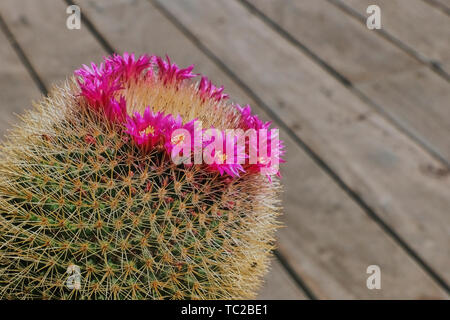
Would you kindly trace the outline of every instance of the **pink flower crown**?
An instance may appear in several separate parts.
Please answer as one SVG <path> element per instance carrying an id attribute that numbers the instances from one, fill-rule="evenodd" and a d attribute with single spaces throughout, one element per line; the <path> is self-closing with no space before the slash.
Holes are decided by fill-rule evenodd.
<path id="1" fill-rule="evenodd" d="M 155 56 L 143 55 L 136 58 L 134 54 L 125 53 L 121 56 L 116 54 L 109 57 L 104 57 L 104 61 L 98 65 L 92 62 L 90 67 L 85 65 L 74 72 L 83 97 L 90 109 L 103 113 L 109 122 L 123 126 L 125 134 L 129 135 L 132 141 L 144 152 L 150 152 L 158 147 L 170 155 L 175 151 L 189 143 L 192 151 L 196 149 L 191 140 L 185 138 L 189 135 L 194 136 L 199 133 L 195 123 L 196 119 L 185 122 L 180 115 L 166 114 L 162 112 L 154 112 L 150 106 L 146 107 L 143 113 L 135 112 L 130 115 L 127 106 L 128 102 L 125 95 L 120 93 L 132 82 L 157 80 L 166 86 L 179 86 L 199 75 L 192 73 L 194 65 L 181 69 L 166 56 L 166 61 L 160 57 Z M 227 174 L 232 177 L 238 177 L 244 172 L 256 173 L 272 167 L 275 158 L 277 164 L 285 161 L 281 158 L 284 153 L 284 146 L 282 141 L 278 139 L 278 134 L 269 130 L 271 123 L 260 120 L 257 115 L 252 115 L 250 105 L 243 107 L 236 104 L 234 107 L 239 116 L 238 128 L 244 130 L 264 130 L 269 131 L 264 139 L 263 147 L 268 150 L 261 150 L 261 136 L 251 136 L 242 146 L 236 136 L 230 137 L 223 129 L 219 133 L 223 138 L 223 148 L 210 150 L 214 159 L 206 165 L 208 171 L 217 171 L 222 175 Z M 207 77 L 202 76 L 200 81 L 193 89 L 193 94 L 198 96 L 203 101 L 210 100 L 218 103 L 229 98 L 224 92 L 223 85 L 219 88 L 213 85 Z M 232 159 L 227 159 L 221 150 L 232 147 L 234 150 Z M 212 142 L 215 138 L 207 138 L 201 142 L 203 148 Z M 200 135 L 211 130 L 201 129 Z M 194 151 L 187 158 L 194 157 Z M 277 166 L 275 173 L 280 176 Z M 256 157 L 256 161 L 250 161 L 252 157 Z M 275 148 L 272 140 L 276 141 Z"/>

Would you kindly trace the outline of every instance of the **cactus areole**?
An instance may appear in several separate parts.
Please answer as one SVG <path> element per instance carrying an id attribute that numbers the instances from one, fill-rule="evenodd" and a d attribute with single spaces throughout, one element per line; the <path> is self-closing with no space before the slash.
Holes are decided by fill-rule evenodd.
<path id="1" fill-rule="evenodd" d="M 98 65 L 93 63 L 76 71 L 71 79 L 51 90 L 49 96 L 34 104 L 34 109 L 21 117 L 21 123 L 11 130 L 2 145 L 0 154 L 0 299 L 246 299 L 255 297 L 268 269 L 280 212 L 280 189 L 278 163 L 282 162 L 283 144 L 278 138 L 278 132 L 252 114 L 249 106 L 244 107 L 228 102 L 228 95 L 203 76 L 197 82 L 191 66 L 182 70 L 167 57 L 126 54 L 107 57 Z"/>

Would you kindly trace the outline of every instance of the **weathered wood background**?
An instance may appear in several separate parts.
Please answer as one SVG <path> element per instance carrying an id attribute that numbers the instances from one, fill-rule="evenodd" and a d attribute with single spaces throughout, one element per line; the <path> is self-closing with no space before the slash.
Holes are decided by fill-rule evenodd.
<path id="1" fill-rule="evenodd" d="M 195 62 L 197 72 L 206 73 L 216 84 L 224 84 L 233 101 L 243 104 L 248 103 L 264 118 L 274 120 L 287 144 L 287 162 L 283 167 L 285 191 L 283 220 L 285 227 L 278 232 L 278 251 L 259 297 L 269 299 L 372 299 L 387 298 L 412 299 L 449 298 L 450 292 L 450 0 L 114 0 L 76 0 L 82 12 L 81 30 L 68 30 L 66 8 L 72 1 L 54 0 L 0 0 L 0 132 L 2 136 L 15 120 L 14 113 L 20 113 L 49 89 L 53 83 L 63 80 L 82 64 L 97 60 L 110 53 L 126 51 L 170 56 L 182 67 Z M 382 29 L 371 31 L 366 26 L 368 4 L 378 4 L 381 9 Z M 381 267 L 381 290 L 370 290 L 366 287 L 367 267 L 373 264 Z"/>

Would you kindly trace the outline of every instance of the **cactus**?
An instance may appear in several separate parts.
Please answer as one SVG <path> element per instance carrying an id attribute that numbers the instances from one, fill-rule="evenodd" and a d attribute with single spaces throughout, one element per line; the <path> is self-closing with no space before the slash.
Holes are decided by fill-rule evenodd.
<path id="1" fill-rule="evenodd" d="M 138 57 L 126 53 L 105 58 L 102 64 L 83 67 L 64 83 L 53 88 L 49 96 L 34 104 L 34 109 L 23 115 L 21 123 L 11 130 L 1 147 L 0 164 L 0 298 L 15 299 L 242 299 L 254 297 L 270 264 L 271 251 L 274 247 L 274 234 L 278 226 L 280 183 L 278 177 L 261 175 L 258 170 L 269 165 L 267 161 L 237 164 L 175 164 L 170 157 L 170 150 L 180 142 L 179 137 L 171 135 L 177 127 L 193 131 L 192 120 L 201 120 L 205 128 L 230 129 L 268 128 L 269 124 L 252 115 L 250 108 L 229 103 L 222 87 L 216 87 L 205 77 L 195 84 L 191 66 L 183 70 L 166 58 L 145 55 Z M 283 152 L 280 141 L 279 160 Z"/>

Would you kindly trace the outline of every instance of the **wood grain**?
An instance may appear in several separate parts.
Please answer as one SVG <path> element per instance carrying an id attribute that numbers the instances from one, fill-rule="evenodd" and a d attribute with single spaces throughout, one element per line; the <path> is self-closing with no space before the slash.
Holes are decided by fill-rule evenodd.
<path id="1" fill-rule="evenodd" d="M 357 87 L 379 105 L 384 107 L 386 111 L 407 125 L 412 131 L 417 133 L 431 145 L 450 162 L 450 84 L 446 83 L 442 78 L 425 66 L 418 68 L 414 68 L 409 71 L 399 73 L 387 76 L 384 79 L 357 85 Z"/>
<path id="2" fill-rule="evenodd" d="M 259 300 L 306 300 L 307 298 L 303 292 L 292 280 L 290 276 L 283 267 L 277 260 L 273 260 L 272 267 L 270 271 L 265 278 L 264 285 L 261 290 L 257 298 Z"/>
<path id="3" fill-rule="evenodd" d="M 40 93 L 29 74 L 21 62 L 4 34 L 0 31 L 0 60 L 0 108 L 1 112 L 0 123 L 0 141 L 11 126 L 18 121 L 15 114 L 21 114 L 26 109 L 31 107 L 32 100 L 36 100 L 40 97 Z"/>
<path id="4" fill-rule="evenodd" d="M 338 82 L 293 46 L 235 1 L 179 1 L 159 2 L 218 57 L 294 131 L 329 164 L 332 169 L 383 219 L 441 274 L 446 280 L 450 281 L 450 271 L 447 267 L 450 261 L 450 218 L 447 211 L 450 206 L 450 176 L 444 166 L 436 161 L 384 119 L 354 96 Z"/>
<path id="5" fill-rule="evenodd" d="M 440 62 L 449 60 L 450 56 L 450 20 L 448 16 L 440 10 L 420 0 L 340 0 L 355 9 L 364 16 L 368 16 L 365 11 L 370 4 L 375 4 L 379 5 L 381 10 L 382 28 L 404 43 L 429 59 Z"/>
<path id="6" fill-rule="evenodd" d="M 278 2 L 271 0 L 246 0 L 310 50 L 353 83 L 358 83 L 382 78 L 387 75 L 407 70 L 418 65 L 418 62 L 393 45 L 369 30 L 359 22 L 351 18 L 344 12 L 325 0 L 309 1 L 284 0 L 281 7 Z"/>
<path id="7" fill-rule="evenodd" d="M 441 4 L 449 8 L 450 10 L 450 0 L 431 0 L 433 1 Z"/>
<path id="8" fill-rule="evenodd" d="M 408 298 L 441 297 L 445 296 L 414 262 L 371 220 L 363 212 L 294 142 L 283 130 L 281 134 L 287 145 L 287 163 L 283 168 L 285 189 L 284 200 L 285 212 L 282 220 L 287 226 L 278 232 L 280 250 L 299 274 L 320 298 L 385 298 L 389 297 Z M 82 8 L 95 24 L 96 28 L 120 51 L 124 50 L 162 54 L 168 53 L 179 65 L 186 66 L 194 62 L 196 66 L 196 71 L 210 76 L 214 83 L 223 84 L 236 102 L 252 104 L 257 112 L 266 118 L 256 103 L 183 34 L 171 21 L 147 1 L 78 1 Z M 386 288 L 378 292 L 368 290 L 365 285 L 367 275 L 365 272 L 368 264 L 379 263 L 382 267 Z M 235 46 L 234 39 L 224 39 L 220 31 L 217 35 L 231 47 Z M 244 11 L 239 11 L 232 16 L 247 19 Z M 236 55 L 247 55 L 248 51 L 232 52 L 233 58 L 237 59 Z M 288 64 L 290 60 L 280 60 L 279 64 Z M 252 34 L 243 33 L 252 42 Z M 216 25 L 216 21 L 208 26 Z M 210 32 L 218 32 L 214 28 Z M 273 94 L 274 87 L 269 91 Z M 241 69 L 246 71 L 248 67 Z"/>
<path id="9" fill-rule="evenodd" d="M 20 0 L 20 7 L 17 1 L 11 0 L 0 1 L 0 9 L 3 17 L 11 30 L 26 52 L 31 62 L 48 88 L 57 81 L 61 81 L 72 75 L 74 69 L 91 60 L 99 60 L 105 52 L 84 26 L 79 30 L 69 30 L 66 26 L 66 20 L 68 16 L 66 12 L 67 5 L 62 1 L 46 0 L 37 1 L 29 0 Z"/>
<path id="10" fill-rule="evenodd" d="M 437 5 L 445 10 L 445 12 L 450 13 L 450 0 L 423 0 L 431 4 L 436 5 Z"/>
<path id="11" fill-rule="evenodd" d="M 449 83 L 413 59 L 409 55 L 362 24 L 346 15 L 343 11 L 326 1 L 303 1 L 285 0 L 283 7 L 270 0 L 246 0 L 258 10 L 285 30 L 294 38 L 349 80 L 370 99 L 401 126 L 450 163 L 450 140 Z"/>

